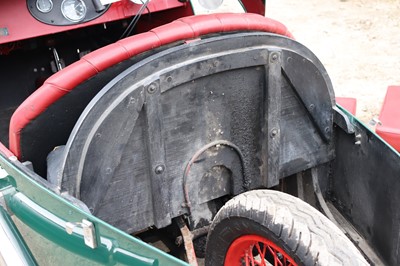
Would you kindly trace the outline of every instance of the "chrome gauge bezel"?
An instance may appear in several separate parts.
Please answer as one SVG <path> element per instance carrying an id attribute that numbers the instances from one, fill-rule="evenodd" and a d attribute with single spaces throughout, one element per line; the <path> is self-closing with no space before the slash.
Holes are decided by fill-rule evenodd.
<path id="1" fill-rule="evenodd" d="M 89 22 L 103 15 L 110 8 L 111 4 L 107 4 L 103 10 L 97 11 L 93 3 L 93 0 L 76 0 L 72 1 L 54 0 L 26 0 L 27 7 L 31 15 L 37 20 L 43 23 L 54 26 L 66 26 Z M 82 9 L 77 9 L 76 5 L 82 6 Z M 81 13 L 85 16 L 79 16 L 79 20 L 77 15 Z M 81 10 L 83 12 L 77 12 L 77 10 Z M 64 3 L 63 8 L 62 7 L 62 3 Z"/>
<path id="2" fill-rule="evenodd" d="M 43 13 L 49 13 L 53 8 L 53 1 L 51 0 L 44 0 L 49 2 L 47 3 L 50 3 L 51 6 L 50 9 L 46 10 L 42 10 L 44 9 L 40 8 L 39 3 L 39 1 L 44 1 L 42 0 L 36 0 L 36 6 L 37 10 Z"/>
<path id="3" fill-rule="evenodd" d="M 61 12 L 65 19 L 74 23 L 79 22 L 85 19 L 87 12 L 87 8 L 85 2 L 82 0 L 63 0 L 61 4 Z M 66 15 L 64 8 L 64 4 L 68 1 L 73 1 L 78 2 L 83 6 L 84 10 L 83 16 L 78 19 L 74 19 L 69 17 L 67 13 Z"/>

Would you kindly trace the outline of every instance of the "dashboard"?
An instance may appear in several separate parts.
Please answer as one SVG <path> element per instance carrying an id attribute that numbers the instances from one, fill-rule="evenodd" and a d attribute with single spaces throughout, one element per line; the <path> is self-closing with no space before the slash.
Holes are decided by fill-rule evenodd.
<path id="1" fill-rule="evenodd" d="M 27 0 L 27 5 L 28 9 L 33 17 L 41 22 L 51 25 L 60 26 L 72 25 L 75 24 L 90 21 L 100 16 L 107 11 L 109 5 L 105 6 L 102 5 L 99 0 Z"/>
<path id="2" fill-rule="evenodd" d="M 102 24 L 104 29 L 109 22 L 125 19 L 132 19 L 141 9 L 142 5 L 134 2 L 130 0 L 121 0 L 105 1 L 111 4 L 98 7 L 94 4 L 100 3 L 100 0 L 0 0 L 0 45 L 10 43 L 21 40 L 52 34 L 69 31 L 72 30 Z M 183 16 L 193 14 L 189 4 L 180 2 L 180 0 L 151 0 L 142 14 L 152 13 L 152 21 L 148 21 L 154 27 Z"/>

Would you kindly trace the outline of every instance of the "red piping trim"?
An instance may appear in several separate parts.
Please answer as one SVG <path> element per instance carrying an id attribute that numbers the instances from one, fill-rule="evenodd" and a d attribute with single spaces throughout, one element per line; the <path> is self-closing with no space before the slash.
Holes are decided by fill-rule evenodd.
<path id="1" fill-rule="evenodd" d="M 10 142 L 10 149 L 19 159 L 21 155 L 21 149 L 20 145 L 21 131 L 29 122 L 37 117 L 43 112 L 52 104 L 75 88 L 79 84 L 106 69 L 137 54 L 174 42 L 197 38 L 202 35 L 213 33 L 219 33 L 235 31 L 261 31 L 274 33 L 292 38 L 293 37 L 284 25 L 274 20 L 255 14 L 245 13 L 247 14 L 216 14 L 193 16 L 181 18 L 173 22 L 156 28 L 148 32 L 133 36 L 101 48 L 85 56 L 80 60 L 70 65 L 47 79 L 42 86 L 38 89 L 22 103 L 14 113 L 11 119 L 10 124 L 9 138 Z"/>

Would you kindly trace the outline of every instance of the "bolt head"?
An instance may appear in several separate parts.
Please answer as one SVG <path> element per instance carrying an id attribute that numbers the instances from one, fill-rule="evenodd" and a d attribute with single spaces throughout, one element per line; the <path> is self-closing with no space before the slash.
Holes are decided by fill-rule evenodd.
<path id="1" fill-rule="evenodd" d="M 271 62 L 273 62 L 277 61 L 279 57 L 277 53 L 273 53 L 271 56 Z"/>
<path id="2" fill-rule="evenodd" d="M 274 128 L 274 129 L 271 130 L 270 135 L 273 139 L 278 133 L 278 130 Z"/>
<path id="3" fill-rule="evenodd" d="M 163 165 L 158 165 L 157 167 L 156 165 L 155 172 L 157 174 L 162 174 L 163 173 L 165 168 L 164 167 Z"/>
<path id="4" fill-rule="evenodd" d="M 156 93 L 157 88 L 158 87 L 154 84 L 150 84 L 147 89 L 148 93 L 153 94 L 155 91 Z"/>

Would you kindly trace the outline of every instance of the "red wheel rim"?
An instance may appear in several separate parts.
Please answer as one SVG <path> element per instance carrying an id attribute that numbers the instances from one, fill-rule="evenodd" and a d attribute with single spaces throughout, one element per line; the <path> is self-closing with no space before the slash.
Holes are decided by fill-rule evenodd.
<path id="1" fill-rule="evenodd" d="M 263 237 L 256 235 L 246 235 L 238 238 L 231 244 L 227 252 L 224 263 L 224 266 L 234 266 L 238 265 L 253 266 L 257 265 L 266 266 L 270 265 L 277 266 L 297 266 L 293 259 L 281 248 L 271 241 Z"/>

